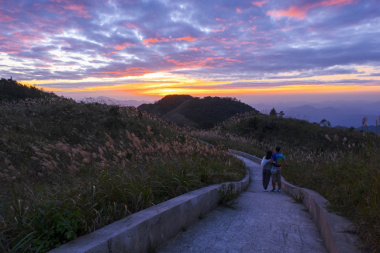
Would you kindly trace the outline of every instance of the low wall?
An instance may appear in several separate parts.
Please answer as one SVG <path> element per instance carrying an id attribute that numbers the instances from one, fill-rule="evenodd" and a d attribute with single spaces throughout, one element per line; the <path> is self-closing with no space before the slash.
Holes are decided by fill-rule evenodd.
<path id="1" fill-rule="evenodd" d="M 322 235 L 326 249 L 331 253 L 353 253 L 360 252 L 357 244 L 359 240 L 358 236 L 349 232 L 352 230 L 353 226 L 352 222 L 342 217 L 332 213 L 329 213 L 326 208 L 329 204 L 328 201 L 316 192 L 295 186 L 289 183 L 282 177 L 282 189 L 296 200 L 302 201 L 308 210 L 319 229 Z M 228 150 L 232 153 L 246 158 L 258 163 L 261 163 L 261 159 L 252 155 L 240 151 L 232 150 Z"/>
<path id="2" fill-rule="evenodd" d="M 247 174 L 243 180 L 239 182 L 232 182 L 215 185 L 210 186 L 190 192 L 138 212 L 91 233 L 52 250 L 49 252 L 56 253 L 85 253 L 140 252 L 154 252 L 156 247 L 164 243 L 179 233 L 184 228 L 197 221 L 200 217 L 216 207 L 222 198 L 222 192 L 231 193 L 236 193 L 241 192 L 247 188 L 249 184 L 249 174 Z"/>

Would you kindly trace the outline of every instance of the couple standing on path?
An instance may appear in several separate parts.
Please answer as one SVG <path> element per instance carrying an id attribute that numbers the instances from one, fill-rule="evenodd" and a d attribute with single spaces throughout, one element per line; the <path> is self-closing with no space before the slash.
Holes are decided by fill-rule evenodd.
<path id="1" fill-rule="evenodd" d="M 271 177 L 272 179 L 272 184 L 273 190 L 272 188 L 271 192 L 281 192 L 281 168 L 285 163 L 285 158 L 280 152 L 281 147 L 277 146 L 274 153 L 270 150 L 267 151 L 267 155 L 263 158 L 261 162 L 261 166 L 263 167 L 263 171 L 262 174 L 264 191 L 269 191 L 267 190 L 269 182 Z M 276 189 L 276 182 L 278 186 L 278 187 L 277 191 Z"/>

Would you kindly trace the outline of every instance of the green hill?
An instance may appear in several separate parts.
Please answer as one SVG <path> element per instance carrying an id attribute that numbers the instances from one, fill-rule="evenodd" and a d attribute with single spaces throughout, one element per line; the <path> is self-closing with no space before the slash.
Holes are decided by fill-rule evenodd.
<path id="1" fill-rule="evenodd" d="M 209 129 L 235 115 L 245 113 L 259 113 L 255 109 L 233 98 L 208 97 L 200 98 L 187 95 L 168 95 L 154 104 L 144 104 L 138 107 L 138 109 L 158 116 L 169 121 L 171 121 L 181 126 L 185 125 L 205 129 Z"/>
<path id="2" fill-rule="evenodd" d="M 210 184 L 241 180 L 247 171 L 242 162 L 220 150 L 199 143 L 178 130 L 174 126 L 131 107 L 120 107 L 101 104 L 84 104 L 50 94 L 38 89 L 21 85 L 12 80 L 2 80 L 2 94 L 7 98 L 0 103 L 0 252 L 45 252 L 66 242 L 88 233 L 128 215 L 184 193 Z"/>
<path id="3" fill-rule="evenodd" d="M 158 116 L 162 116 L 173 110 L 186 101 L 189 100 L 193 99 L 193 97 L 189 95 L 168 95 L 153 104 L 143 104 L 138 107 L 140 111 L 141 110 L 144 111 L 150 114 L 153 114 Z"/>

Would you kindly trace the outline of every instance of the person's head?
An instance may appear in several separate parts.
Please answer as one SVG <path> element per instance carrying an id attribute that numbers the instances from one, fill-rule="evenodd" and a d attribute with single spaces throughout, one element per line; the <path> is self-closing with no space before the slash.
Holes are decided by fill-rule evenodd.
<path id="1" fill-rule="evenodd" d="M 275 152 L 280 152 L 281 147 L 279 146 L 277 146 L 275 150 L 277 151 Z"/>
<path id="2" fill-rule="evenodd" d="M 273 152 L 270 150 L 268 150 L 265 158 L 267 159 L 271 159 Z"/>

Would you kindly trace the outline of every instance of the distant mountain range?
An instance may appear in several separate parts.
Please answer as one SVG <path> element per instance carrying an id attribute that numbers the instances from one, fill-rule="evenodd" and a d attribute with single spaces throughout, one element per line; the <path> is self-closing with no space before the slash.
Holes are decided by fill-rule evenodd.
<path id="1" fill-rule="evenodd" d="M 355 101 L 351 102 L 343 101 L 330 101 L 332 102 L 327 102 L 296 106 L 279 104 L 270 106 L 266 104 L 249 104 L 253 107 L 264 113 L 268 114 L 271 108 L 275 108 L 277 112 L 281 110 L 285 113 L 285 117 L 289 117 L 306 120 L 312 122 L 320 123 L 324 119 L 330 122 L 332 126 L 354 127 L 357 128 L 362 126 L 362 121 L 364 117 L 367 117 L 367 126 L 376 126 L 376 118 L 380 125 L 380 101 L 376 102 L 366 101 Z"/>
<path id="2" fill-rule="evenodd" d="M 145 103 L 147 103 L 147 101 L 129 100 L 119 100 L 107 97 L 101 96 L 95 98 L 91 97 L 86 98 L 82 99 L 76 101 L 78 102 L 91 103 L 95 103 L 111 105 L 126 106 L 132 106 L 137 107 L 142 104 Z"/>
<path id="3" fill-rule="evenodd" d="M 353 127 L 359 130 L 379 132 L 378 127 L 376 129 L 376 118 L 380 127 L 380 101 L 376 102 L 370 101 L 325 101 L 320 103 L 300 104 L 302 105 L 289 104 L 249 103 L 251 107 L 265 114 L 269 114 L 271 109 L 275 108 L 277 112 L 282 111 L 285 113 L 285 117 L 295 118 L 309 121 L 319 123 L 324 119 L 330 122 L 331 126 L 344 127 L 348 128 Z M 177 108 L 178 111 L 184 110 L 179 107 L 184 101 L 195 98 L 189 95 L 181 95 L 182 97 L 178 97 L 172 101 L 166 100 L 158 101 L 152 104 L 148 101 L 128 100 L 119 100 L 102 96 L 94 98 L 91 97 L 78 100 L 78 102 L 91 103 L 97 103 L 122 106 L 134 106 L 149 112 L 160 116 L 160 117 L 184 124 L 197 125 L 181 115 L 182 112 L 172 111 Z M 367 122 L 368 128 L 361 129 L 362 125 L 362 119 L 367 116 Z"/>

